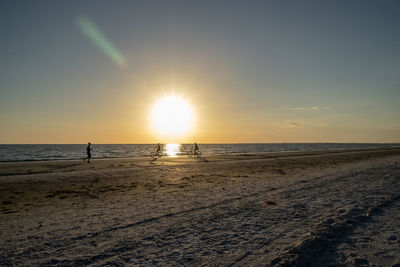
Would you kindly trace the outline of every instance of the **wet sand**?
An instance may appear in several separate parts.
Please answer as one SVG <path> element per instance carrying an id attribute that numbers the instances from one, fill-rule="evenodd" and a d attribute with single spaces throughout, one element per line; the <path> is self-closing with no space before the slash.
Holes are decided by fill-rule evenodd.
<path id="1" fill-rule="evenodd" d="M 158 159 L 152 162 L 147 158 L 94 160 L 89 164 L 82 161 L 64 161 L 0 163 L 0 266 L 27 265 L 91 266 L 132 265 L 280 266 L 353 266 L 391 266 L 400 263 L 400 149 L 374 149 L 372 150 L 323 152 L 251 154 L 220 156 L 207 156 L 197 159 L 183 157 Z"/>

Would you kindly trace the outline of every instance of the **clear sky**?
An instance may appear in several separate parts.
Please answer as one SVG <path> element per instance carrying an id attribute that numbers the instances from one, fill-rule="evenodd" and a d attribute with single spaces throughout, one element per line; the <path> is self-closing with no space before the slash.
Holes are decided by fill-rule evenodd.
<path id="1" fill-rule="evenodd" d="M 400 142 L 400 1 L 339 0 L 335 1 L 231 1 L 149 1 L 100 1 L 41 1 L 1 0 L 0 6 L 0 143 L 84 143 L 90 140 L 94 143 L 115 143 L 198 142 L 202 143 L 261 142 Z M 196 116 L 192 131 L 188 135 L 167 139 L 154 133 L 149 125 L 149 114 L 156 100 L 171 93 L 181 96 L 190 103 Z"/>

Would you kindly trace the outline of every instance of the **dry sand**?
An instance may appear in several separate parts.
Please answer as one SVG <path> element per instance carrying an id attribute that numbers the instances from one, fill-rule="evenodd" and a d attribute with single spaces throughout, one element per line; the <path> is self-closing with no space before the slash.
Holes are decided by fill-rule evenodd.
<path id="1" fill-rule="evenodd" d="M 15 163 L 0 163 L 0 266 L 54 265 L 65 266 L 152 265 L 257 266 L 373 266 L 400 266 L 400 149 L 363 151 L 291 153 L 277 153 L 250 155 L 212 156 L 199 159 L 177 158 L 162 158 L 158 160 L 141 159 L 95 160 L 89 164 L 79 161 L 66 161 Z"/>

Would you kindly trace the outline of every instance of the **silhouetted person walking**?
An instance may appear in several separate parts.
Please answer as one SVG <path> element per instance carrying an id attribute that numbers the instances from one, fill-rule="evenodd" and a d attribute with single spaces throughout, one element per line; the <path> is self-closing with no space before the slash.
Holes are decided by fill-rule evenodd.
<path id="1" fill-rule="evenodd" d="M 88 157 L 84 158 L 84 162 L 86 159 L 88 164 L 89 163 L 91 158 L 91 149 L 92 151 L 91 147 L 91 143 L 89 142 L 86 151 L 87 149 L 87 156 Z"/>

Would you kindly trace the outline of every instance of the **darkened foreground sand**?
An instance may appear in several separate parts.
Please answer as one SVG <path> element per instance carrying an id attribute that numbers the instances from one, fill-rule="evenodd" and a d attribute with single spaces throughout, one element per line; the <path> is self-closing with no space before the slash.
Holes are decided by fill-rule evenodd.
<path id="1" fill-rule="evenodd" d="M 160 265 L 261 266 L 265 265 L 308 266 L 344 265 L 363 266 L 374 265 L 385 266 L 400 265 L 400 148 L 363 151 L 298 153 L 216 156 L 199 159 L 177 158 L 164 158 L 151 162 L 147 159 L 95 160 L 89 164 L 79 161 L 15 163 L 0 163 L 0 266 L 25 265 L 95 266 L 108 265 Z"/>

